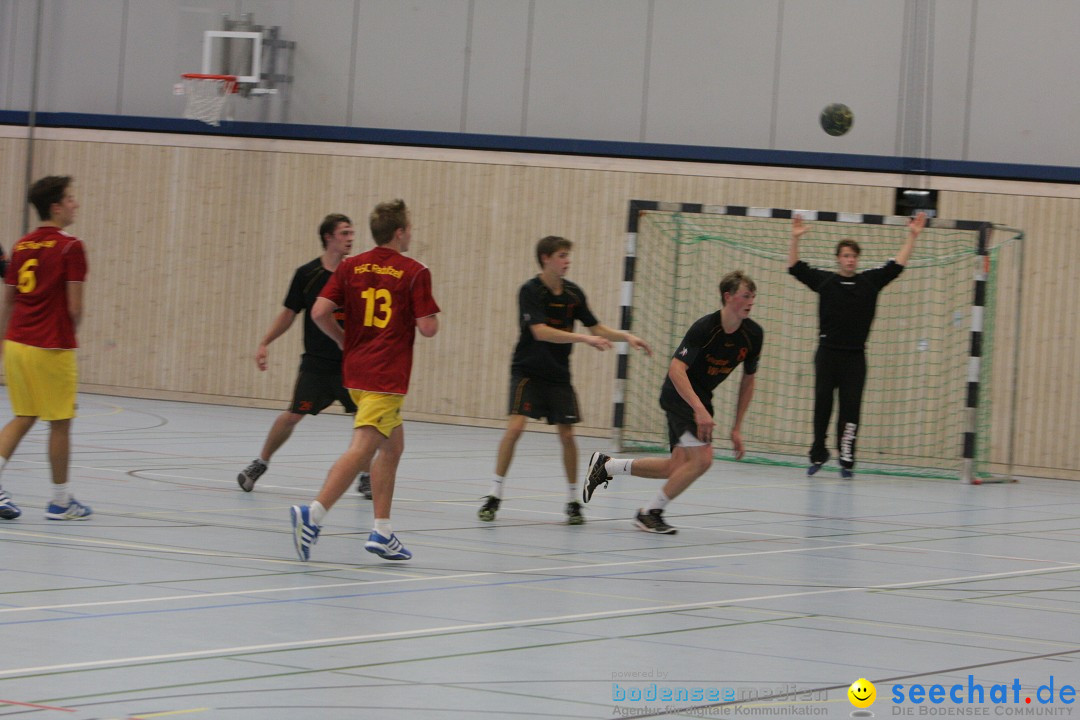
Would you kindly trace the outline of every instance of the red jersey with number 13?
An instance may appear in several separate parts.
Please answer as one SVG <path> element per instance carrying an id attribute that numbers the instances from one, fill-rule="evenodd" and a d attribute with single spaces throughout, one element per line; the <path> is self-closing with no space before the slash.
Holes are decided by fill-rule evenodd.
<path id="1" fill-rule="evenodd" d="M 407 392 L 411 371 L 416 319 L 437 314 L 440 310 L 431 293 L 431 273 L 425 265 L 388 247 L 377 247 L 369 251 L 343 260 L 320 294 L 345 311 L 345 339 L 343 369 L 344 387 L 358 390 L 403 395 Z"/>
<path id="2" fill-rule="evenodd" d="M 68 307 L 66 282 L 84 282 L 87 271 L 87 264 L 83 244 L 76 238 L 53 226 L 43 226 L 22 238 L 13 248 L 11 260 L 5 276 L 6 284 L 16 286 L 14 304 L 5 339 L 32 346 L 48 349 L 73 349 L 77 347 L 75 330 Z"/>

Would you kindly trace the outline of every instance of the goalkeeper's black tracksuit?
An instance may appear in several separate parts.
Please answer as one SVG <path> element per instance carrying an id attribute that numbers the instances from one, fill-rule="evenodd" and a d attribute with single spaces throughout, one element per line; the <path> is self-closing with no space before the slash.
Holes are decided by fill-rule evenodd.
<path id="1" fill-rule="evenodd" d="M 837 446 L 841 468 L 852 469 L 855 463 L 855 447 L 860 418 L 861 402 L 867 368 L 864 348 L 876 311 L 877 297 L 880 291 L 903 271 L 904 267 L 891 260 L 882 266 L 846 278 L 834 272 L 811 268 L 801 260 L 788 269 L 791 274 L 819 295 L 819 344 L 815 357 L 814 439 L 809 453 L 810 463 L 824 463 L 830 456 L 826 445 L 829 420 L 832 412 L 834 393 L 838 392 Z"/>

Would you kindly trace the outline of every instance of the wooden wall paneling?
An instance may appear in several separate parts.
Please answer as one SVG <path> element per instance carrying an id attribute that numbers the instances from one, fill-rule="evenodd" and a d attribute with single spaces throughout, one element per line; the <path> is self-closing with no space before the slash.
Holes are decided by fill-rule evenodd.
<path id="1" fill-rule="evenodd" d="M 941 199 L 955 206 L 957 215 L 985 219 L 1023 229 L 1025 233 L 1025 272 L 1021 282 L 1022 320 L 1016 336 L 1021 347 L 1017 416 L 1015 420 L 1017 472 L 1079 477 L 1073 444 L 1061 440 L 1075 429 L 1076 367 L 1080 360 L 1073 338 L 1078 321 L 1075 309 L 1080 303 L 1080 284 L 1075 282 L 1077 268 L 1071 265 L 1070 245 L 1074 243 L 1080 210 L 1080 201 L 1072 197 L 1047 197 L 989 193 L 949 193 Z M 1013 374 L 1011 363 L 997 363 L 994 368 L 994 398 L 995 418 L 1008 407 Z M 995 459 L 1004 462 L 1003 450 L 996 448 Z M 1008 442 L 1005 435 L 996 435 L 996 442 Z M 999 322 L 1013 322 L 1004 318 Z"/>
<path id="2" fill-rule="evenodd" d="M 252 360 L 255 345 L 279 309 L 293 269 L 319 252 L 315 229 L 325 213 L 343 210 L 358 226 L 356 251 L 370 247 L 366 216 L 375 202 L 404 196 L 415 216 L 414 256 L 432 268 L 437 298 L 444 309 L 442 331 L 435 339 L 419 339 L 410 416 L 498 426 L 504 422 L 509 357 L 517 335 L 516 290 L 537 269 L 532 249 L 543 234 L 564 234 L 576 242 L 570 276 L 586 289 L 595 312 L 604 324 L 617 327 L 627 202 L 630 198 L 889 213 L 897 178 L 883 175 L 490 153 L 89 131 L 51 131 L 38 139 L 35 164 L 41 171 L 75 174 L 83 210 L 73 232 L 87 241 L 92 265 L 81 359 L 85 389 L 280 407 L 289 394 L 301 345 L 298 326 L 271 347 L 271 371 L 259 374 Z M 1016 457 L 1022 471 L 1080 478 L 1076 435 L 1080 355 L 1075 332 L 1080 295 L 1074 247 L 1080 219 L 1080 195 L 1071 187 L 940 178 L 942 215 L 1004 223 L 1027 231 L 1022 326 L 999 333 L 997 354 L 1012 332 L 1022 346 Z M 574 349 L 573 369 L 586 417 L 581 433 L 609 433 L 615 354 Z M 0 136 L 0 169 L 20 178 L 25 139 Z M 1008 362 L 994 362 L 994 418 L 1006 407 L 1012 369 Z M 21 194 L 10 183 L 0 190 L 0 210 L 21 218 Z M 776 341 L 768 352 L 801 352 Z M 995 420 L 994 445 L 1006 437 Z M 652 329 L 633 328 L 645 337 Z"/>

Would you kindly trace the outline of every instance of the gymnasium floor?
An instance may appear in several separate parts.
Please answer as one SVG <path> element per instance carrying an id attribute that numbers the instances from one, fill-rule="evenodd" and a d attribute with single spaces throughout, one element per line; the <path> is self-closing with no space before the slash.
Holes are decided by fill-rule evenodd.
<path id="1" fill-rule="evenodd" d="M 31 432 L 4 472 L 3 486 L 25 510 L 22 519 L 0 523 L 0 718 L 394 718 L 827 717 L 960 714 L 1069 716 L 1075 709 L 1064 686 L 1080 687 L 1080 486 L 1062 480 L 976 487 L 938 480 L 864 478 L 843 482 L 829 469 L 811 481 L 796 470 L 719 462 L 667 511 L 678 536 L 654 536 L 635 530 L 628 519 L 656 491 L 657 481 L 619 478 L 585 507 L 586 525 L 564 526 L 565 487 L 555 435 L 527 432 L 518 449 L 502 511 L 490 525 L 475 517 L 492 469 L 500 431 L 408 422 L 393 525 L 416 558 L 407 564 L 382 561 L 362 549 L 371 521 L 370 503 L 352 491 L 330 512 L 310 563 L 295 559 L 288 517 L 289 505 L 310 501 L 349 436 L 349 419 L 336 414 L 304 420 L 250 495 L 239 491 L 234 477 L 259 448 L 277 411 L 83 395 L 74 434 L 73 488 L 96 512 L 88 522 L 48 522 L 41 517 L 48 491 L 44 426 Z M 859 677 L 876 683 L 877 700 L 868 710 L 855 710 L 846 692 Z M 912 684 L 944 686 L 945 701 L 907 699 Z M 590 450 L 607 447 L 606 440 L 580 438 L 582 471 Z M 905 701 L 892 701 L 897 683 Z M 3 400 L 0 422 L 11 416 Z"/>

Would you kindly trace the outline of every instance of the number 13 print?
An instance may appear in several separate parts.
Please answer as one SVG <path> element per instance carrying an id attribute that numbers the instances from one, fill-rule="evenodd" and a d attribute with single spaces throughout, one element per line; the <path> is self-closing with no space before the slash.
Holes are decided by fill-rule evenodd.
<path id="1" fill-rule="evenodd" d="M 387 327 L 392 314 L 392 297 L 390 292 L 385 289 L 368 288 L 362 292 L 361 296 L 365 301 L 364 326 L 374 326 L 381 329 Z"/>

